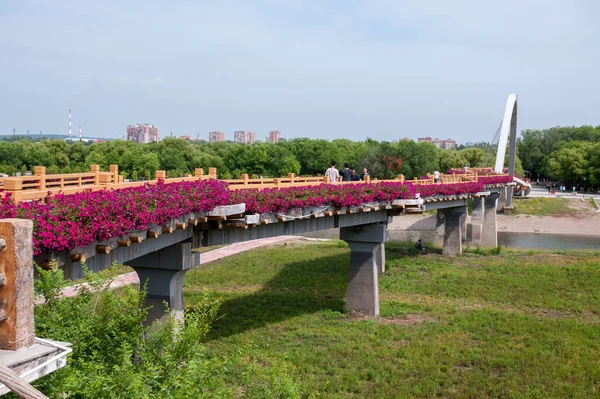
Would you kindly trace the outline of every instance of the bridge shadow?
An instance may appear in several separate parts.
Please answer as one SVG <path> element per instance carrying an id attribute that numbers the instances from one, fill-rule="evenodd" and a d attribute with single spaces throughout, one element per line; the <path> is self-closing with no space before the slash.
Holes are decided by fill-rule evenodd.
<path id="1" fill-rule="evenodd" d="M 308 313 L 312 313 L 327 309 L 343 312 L 345 305 L 345 297 L 347 289 L 350 252 L 341 254 L 325 256 L 303 261 L 289 263 L 272 279 L 265 284 L 261 290 L 247 295 L 225 294 L 228 298 L 223 299 L 220 309 L 220 318 L 214 322 L 206 340 L 215 340 L 262 327 Z M 196 295 L 189 292 L 190 296 Z"/>

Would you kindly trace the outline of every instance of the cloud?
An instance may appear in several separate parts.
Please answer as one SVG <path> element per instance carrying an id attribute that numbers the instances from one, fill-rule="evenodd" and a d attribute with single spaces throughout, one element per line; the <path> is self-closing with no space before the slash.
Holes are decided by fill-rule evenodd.
<path id="1" fill-rule="evenodd" d="M 25 0 L 0 9 L 0 53 L 8 59 L 0 64 L 0 84 L 7 94 L 0 101 L 0 132 L 12 130 L 12 125 L 63 126 L 61 109 L 76 105 L 88 133 L 101 135 L 119 133 L 125 125 L 140 119 L 158 124 L 165 131 L 179 132 L 248 129 L 259 133 L 278 126 L 285 136 L 337 137 L 389 139 L 427 135 L 451 136 L 461 141 L 471 141 L 474 135 L 484 140 L 494 133 L 502 113 L 505 97 L 515 91 L 521 97 L 520 127 L 535 128 L 563 124 L 598 124 L 596 93 L 600 87 L 596 70 L 599 5 L 585 0 L 508 0 L 501 2 L 426 0 L 349 0 L 337 3 L 314 0 L 198 1 L 105 1 L 100 3 L 75 1 Z M 37 98 L 53 98 L 56 107 L 48 107 Z"/>

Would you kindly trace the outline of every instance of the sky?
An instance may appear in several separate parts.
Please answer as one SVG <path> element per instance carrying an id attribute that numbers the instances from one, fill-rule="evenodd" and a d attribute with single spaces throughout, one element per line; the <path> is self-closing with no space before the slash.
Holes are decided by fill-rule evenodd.
<path id="1" fill-rule="evenodd" d="M 84 135 L 122 139 L 128 124 L 147 123 L 158 124 L 160 136 L 198 135 L 207 140 L 209 131 L 221 130 L 230 141 L 235 130 L 253 131 L 263 140 L 270 130 L 279 129 L 283 138 L 303 137 L 390 140 L 423 137 L 454 138 L 458 142 L 491 141 L 501 120 L 507 96 L 515 92 L 519 98 L 518 130 L 577 125 L 600 125 L 600 3 L 596 0 L 512 0 L 492 1 L 470 0 L 162 0 L 0 0 L 0 135 L 21 132 L 67 133 L 68 109 L 72 107 L 74 134 L 82 124 Z"/>

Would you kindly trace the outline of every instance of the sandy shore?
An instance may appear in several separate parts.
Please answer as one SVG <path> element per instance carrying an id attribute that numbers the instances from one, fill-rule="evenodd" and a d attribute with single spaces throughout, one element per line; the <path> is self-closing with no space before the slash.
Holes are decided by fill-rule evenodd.
<path id="1" fill-rule="evenodd" d="M 594 235 L 600 236 L 600 214 L 566 214 L 558 216 L 540 216 L 518 215 L 513 216 L 497 215 L 498 231 L 552 234 Z"/>
<path id="2" fill-rule="evenodd" d="M 600 214 L 582 213 L 584 214 L 567 214 L 555 216 L 503 215 L 498 213 L 497 217 L 498 231 L 526 233 L 559 234 L 588 235 L 598 235 L 600 238 Z M 427 215 L 413 215 L 409 216 L 394 218 L 394 222 L 390 226 L 390 230 L 423 231 L 431 231 L 435 229 L 435 216 Z"/>

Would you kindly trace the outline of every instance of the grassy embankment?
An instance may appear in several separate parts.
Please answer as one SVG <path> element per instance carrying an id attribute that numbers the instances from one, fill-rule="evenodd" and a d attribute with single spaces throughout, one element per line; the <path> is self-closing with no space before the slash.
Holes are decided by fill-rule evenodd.
<path id="1" fill-rule="evenodd" d="M 387 245 L 387 274 L 380 278 L 381 318 L 374 320 L 344 314 L 344 304 L 349 256 L 349 248 L 341 242 L 300 246 L 296 244 L 253 251 L 219 261 L 188 273 L 185 280 L 186 302 L 191 305 L 205 293 L 222 301 L 222 317 L 215 323 L 206 343 L 208 358 L 226 359 L 228 366 L 218 373 L 238 397 L 267 397 L 274 386 L 284 386 L 291 397 L 339 398 L 482 397 L 519 397 L 536 398 L 590 397 L 599 395 L 600 373 L 600 253 L 582 252 L 543 253 L 504 251 L 494 256 L 471 252 L 455 258 L 447 258 L 440 255 L 402 256 L 397 245 Z"/>
<path id="2" fill-rule="evenodd" d="M 514 209 L 512 214 L 521 214 L 539 216 L 558 214 L 588 213 L 592 213 L 596 210 L 592 199 L 590 198 L 583 201 L 579 199 L 551 198 L 521 198 L 515 197 L 513 200 Z"/>

